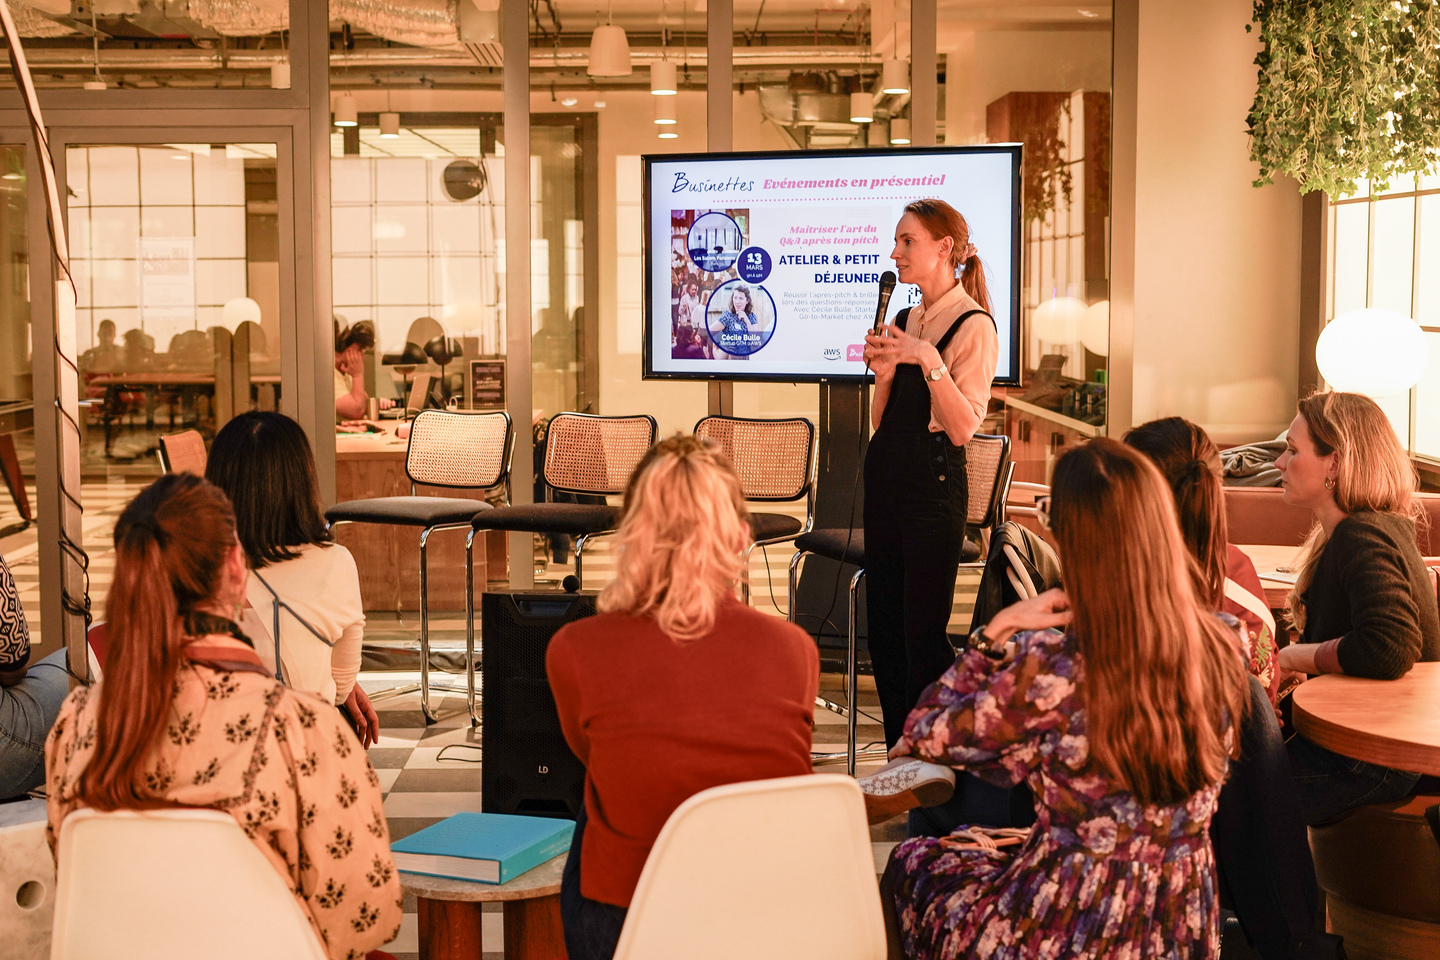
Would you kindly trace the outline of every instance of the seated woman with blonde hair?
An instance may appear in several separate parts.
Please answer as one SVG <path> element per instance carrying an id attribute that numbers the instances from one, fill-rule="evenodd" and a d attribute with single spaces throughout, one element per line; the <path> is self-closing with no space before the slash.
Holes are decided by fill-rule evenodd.
<path id="1" fill-rule="evenodd" d="M 246 564 L 229 501 L 214 485 L 189 473 L 164 475 L 127 505 L 115 528 L 115 574 L 107 602 L 108 640 L 101 683 L 71 692 L 46 743 L 49 842 L 56 853 L 63 819 L 77 809 L 211 808 L 232 815 L 294 894 L 331 959 L 362 957 L 398 934 L 402 904 L 377 777 L 356 739 L 329 703 L 285 687 L 268 672 L 232 617 L 245 596 Z"/>
<path id="2" fill-rule="evenodd" d="M 1316 521 L 1302 551 L 1297 580 L 1287 599 L 1287 609 L 1301 639 L 1279 652 L 1280 667 L 1307 674 L 1340 673 L 1384 681 L 1404 676 L 1417 661 L 1440 661 L 1440 611 L 1418 546 L 1416 525 L 1425 515 L 1415 496 L 1417 476 L 1386 415 L 1373 400 L 1358 394 L 1331 392 L 1302 399 L 1287 435 L 1287 449 L 1277 460 L 1286 502 L 1311 509 Z M 1320 824 L 1355 806 L 1393 801 L 1409 795 L 1421 775 L 1340 756 L 1296 734 L 1287 743 L 1304 817 L 1310 825 Z"/>
<path id="3" fill-rule="evenodd" d="M 1064 566 L 1065 592 L 1054 590 L 1006 609 L 971 635 L 971 649 L 922 694 L 891 757 L 911 756 L 968 770 L 1001 786 L 1027 780 L 1036 798 L 1037 823 L 1013 850 L 975 842 L 961 830 L 947 837 L 910 839 L 896 847 L 882 883 L 893 957 L 946 958 L 1146 957 L 1173 960 L 1219 956 L 1219 903 L 1208 827 L 1248 703 L 1248 681 L 1232 618 L 1221 619 L 1197 596 L 1169 487 L 1150 459 L 1112 439 L 1099 438 L 1065 454 L 1055 466 L 1051 502 L 1043 505 Z"/>
<path id="4" fill-rule="evenodd" d="M 631 898 L 650 849 L 670 814 L 689 797 L 711 787 L 735 782 L 809 774 L 813 703 L 818 684 L 818 650 L 801 628 L 746 606 L 735 597 L 751 532 L 738 478 L 718 449 L 699 438 L 676 436 L 652 447 L 629 480 L 618 534 L 619 556 L 616 579 L 599 595 L 599 615 L 572 623 L 556 633 L 547 651 L 547 669 L 567 743 L 586 767 L 584 797 L 563 879 L 560 905 L 570 960 L 607 960 L 613 955 Z M 726 721 L 716 722 L 716 705 L 724 705 Z"/>

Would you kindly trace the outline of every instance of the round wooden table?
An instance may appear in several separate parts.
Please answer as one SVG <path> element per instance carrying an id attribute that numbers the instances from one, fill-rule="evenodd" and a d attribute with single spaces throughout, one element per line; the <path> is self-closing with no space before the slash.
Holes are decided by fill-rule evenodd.
<path id="1" fill-rule="evenodd" d="M 479 960 L 482 952 L 480 933 L 481 903 L 501 900 L 505 919 L 505 960 L 565 960 L 563 927 L 560 923 L 560 881 L 567 853 L 562 853 L 505 884 L 478 884 L 467 879 L 453 879 L 400 872 L 400 888 L 415 896 L 416 916 L 420 937 L 420 960 Z"/>
<path id="2" fill-rule="evenodd" d="M 420 960 L 478 960 L 482 955 L 482 903 L 493 901 L 503 902 L 504 955 L 509 960 L 565 960 L 566 955 L 560 914 L 559 895 L 562 874 L 568 854 L 562 854 L 504 884 L 491 884 L 400 872 L 402 889 L 416 896 Z"/>
<path id="3" fill-rule="evenodd" d="M 1390 682 L 1331 674 L 1314 677 L 1298 686 L 1293 695 L 1293 716 L 1297 731 L 1313 742 L 1336 753 L 1395 769 L 1440 776 L 1440 662 L 1417 663 L 1404 677 Z"/>

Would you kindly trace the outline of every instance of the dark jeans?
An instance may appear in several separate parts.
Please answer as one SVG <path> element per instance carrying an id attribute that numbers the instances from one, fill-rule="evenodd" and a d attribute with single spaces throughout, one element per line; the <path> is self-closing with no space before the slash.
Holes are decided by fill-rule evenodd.
<path id="1" fill-rule="evenodd" d="M 894 745 L 902 735 L 905 719 L 923 691 L 949 668 L 956 658 L 946 634 L 965 534 L 966 477 L 964 448 L 948 444 L 943 434 L 878 433 L 872 438 L 865 466 L 866 503 L 864 512 L 868 644 L 882 715 L 887 748 Z"/>
<path id="2" fill-rule="evenodd" d="M 995 786 L 966 771 L 957 769 L 955 793 L 950 800 L 938 805 L 912 809 L 908 814 L 907 838 L 946 836 L 962 825 L 1008 828 L 1028 828 L 1036 822 L 1033 795 L 1027 784 L 1022 783 L 1010 788 Z"/>
<path id="3" fill-rule="evenodd" d="M 588 820 L 583 804 L 576 823 L 571 847 L 563 873 L 560 894 L 561 913 L 568 960 L 612 960 L 627 913 L 626 908 L 587 899 L 580 893 L 581 875 L 581 852 L 584 829 Z"/>
<path id="4" fill-rule="evenodd" d="M 1281 732 L 1264 687 L 1253 676 L 1249 678 L 1249 711 L 1240 728 L 1240 757 L 1230 763 L 1230 774 L 1220 793 L 1209 830 L 1217 866 L 1221 904 L 1235 912 L 1247 940 L 1264 960 L 1330 960 L 1342 956 L 1338 937 L 1322 932 L 1319 925 L 1320 898 L 1308 841 Z"/>
<path id="5" fill-rule="evenodd" d="M 1317 745 L 1297 733 L 1289 738 L 1286 744 L 1304 822 L 1312 826 L 1324 823 L 1355 807 L 1401 800 L 1411 794 L 1420 777 L 1418 773 L 1396 770 L 1340 755 Z"/>

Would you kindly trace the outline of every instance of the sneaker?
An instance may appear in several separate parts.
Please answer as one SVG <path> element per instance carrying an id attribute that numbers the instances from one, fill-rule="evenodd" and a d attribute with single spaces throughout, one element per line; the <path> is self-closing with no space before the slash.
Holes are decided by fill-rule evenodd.
<path id="1" fill-rule="evenodd" d="M 879 770 L 857 781 L 864 795 L 868 821 L 872 825 L 889 819 L 912 808 L 934 806 L 950 799 L 955 790 L 955 774 L 951 768 L 913 758 L 899 758 L 887 764 Z"/>

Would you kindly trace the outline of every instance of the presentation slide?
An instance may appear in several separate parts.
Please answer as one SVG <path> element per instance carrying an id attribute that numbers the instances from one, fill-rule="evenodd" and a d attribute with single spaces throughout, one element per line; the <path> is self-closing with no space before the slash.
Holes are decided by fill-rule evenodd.
<path id="1" fill-rule="evenodd" d="M 881 274 L 893 268 L 894 230 L 906 204 L 925 197 L 945 200 L 965 216 L 985 271 L 1001 346 L 996 379 L 1013 381 L 1018 375 L 1018 145 L 989 145 L 980 147 L 783 154 L 677 155 L 646 157 L 646 377 L 803 381 L 864 376 L 863 337 L 874 320 Z M 888 317 L 920 302 L 919 288 L 899 283 L 890 302 Z"/>

